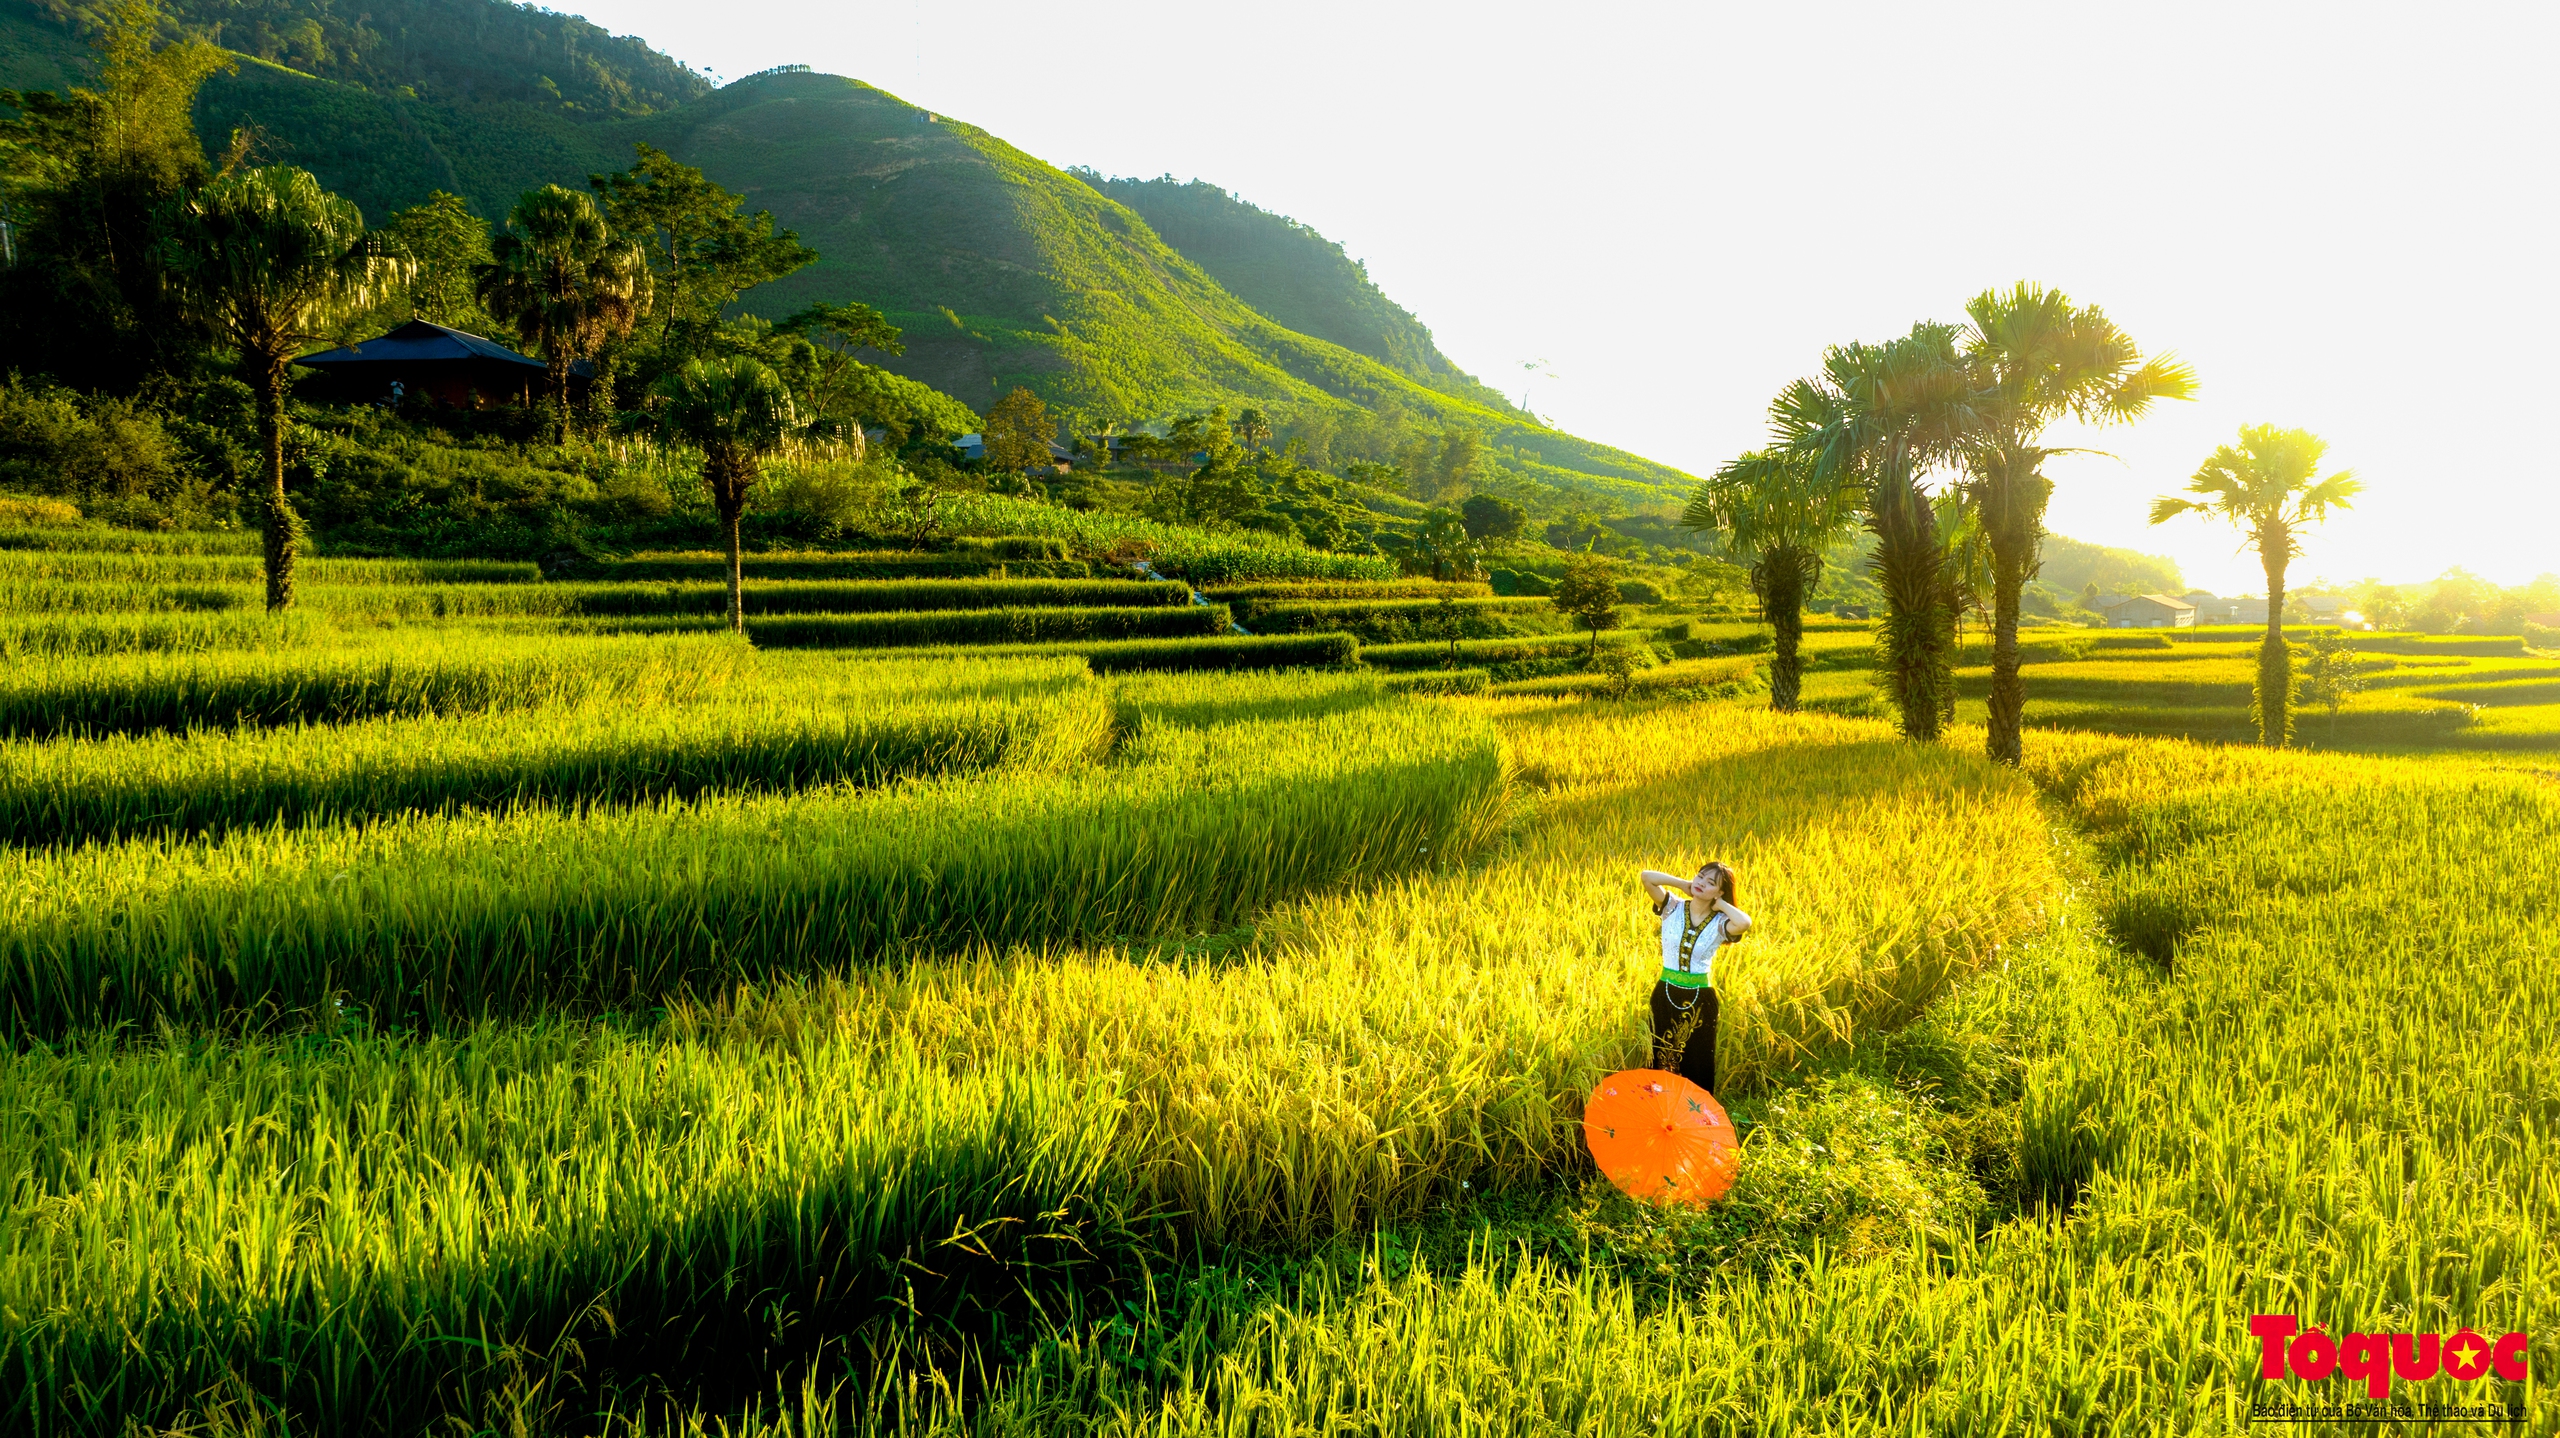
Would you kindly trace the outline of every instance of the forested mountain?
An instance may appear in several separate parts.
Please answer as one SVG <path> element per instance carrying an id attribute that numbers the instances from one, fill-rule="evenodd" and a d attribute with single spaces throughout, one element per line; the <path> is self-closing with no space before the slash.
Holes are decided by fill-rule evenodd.
<path id="1" fill-rule="evenodd" d="M 442 189 L 461 195 L 493 220 L 526 188 L 628 167 L 637 141 L 657 145 L 773 214 L 823 257 L 817 264 L 747 295 L 747 310 L 775 316 L 815 300 L 870 302 L 906 330 L 907 355 L 883 363 L 980 407 L 1019 383 L 1085 423 L 1151 421 L 1216 405 L 1260 407 L 1320 456 L 1332 444 L 1376 458 L 1410 450 L 1415 433 L 1471 432 L 1487 460 L 1515 475 L 1623 510 L 1684 499 L 1690 477 L 1633 455 L 1543 428 L 1461 373 L 1332 241 L 1206 187 L 1104 182 L 1138 200 L 1136 208 L 968 123 L 933 115 L 857 80 L 802 71 L 764 74 L 718 89 L 674 60 L 575 18 L 492 0 L 382 0 L 354 13 L 325 0 L 166 0 L 174 23 L 215 38 L 242 58 L 203 87 L 195 118 L 212 153 L 245 128 L 262 157 L 305 166 L 377 221 Z M 73 6 L 0 0 L 0 87 L 58 87 L 90 71 L 81 28 L 96 18 Z M 1179 242 L 1160 234 L 1144 210 L 1160 214 Z"/>
<path id="2" fill-rule="evenodd" d="M 1206 181 L 1109 177 L 1080 167 L 1069 171 L 1103 194 L 1138 212 L 1164 241 L 1210 274 L 1221 286 L 1281 325 L 1367 356 L 1444 393 L 1506 411 L 1513 407 L 1496 391 L 1467 374 L 1437 349 L 1429 328 L 1379 290 L 1362 262 L 1351 260 L 1341 244 L 1288 217 L 1268 212 Z"/>

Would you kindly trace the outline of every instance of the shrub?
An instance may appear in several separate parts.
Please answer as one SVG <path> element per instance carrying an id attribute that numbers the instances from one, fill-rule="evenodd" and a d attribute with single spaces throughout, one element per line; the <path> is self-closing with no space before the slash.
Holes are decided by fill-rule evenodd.
<path id="1" fill-rule="evenodd" d="M 1496 567 L 1489 572 L 1489 580 L 1493 592 L 1500 595 L 1544 596 L 1552 591 L 1552 583 L 1544 577 L 1533 572 Z"/>
<path id="2" fill-rule="evenodd" d="M 1617 587 L 1621 601 L 1626 604 L 1647 607 L 1658 606 L 1668 602 L 1668 597 L 1661 588 L 1648 580 L 1631 578 L 1618 580 Z"/>
<path id="3" fill-rule="evenodd" d="M 2560 649 L 2560 628 L 2527 621 L 2522 626 L 2523 642 L 2529 647 L 2543 649 Z"/>
<path id="4" fill-rule="evenodd" d="M 1204 587 L 1200 592 L 1214 600 L 1237 603 L 1240 614 L 1248 612 L 1252 602 L 1283 603 L 1290 601 L 1416 599 L 1435 599 L 1444 595 L 1457 598 L 1486 598 L 1495 592 L 1487 584 L 1467 582 L 1445 582 L 1422 579 L 1403 579 L 1382 581 L 1301 581 L 1217 584 Z"/>

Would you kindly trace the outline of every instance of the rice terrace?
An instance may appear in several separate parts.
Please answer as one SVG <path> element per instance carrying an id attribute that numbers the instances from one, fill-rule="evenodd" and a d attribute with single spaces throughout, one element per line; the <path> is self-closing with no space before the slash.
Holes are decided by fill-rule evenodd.
<path id="1" fill-rule="evenodd" d="M 2560 586 L 2529 504 L 2472 564 L 2429 564 L 2428 484 L 2352 404 L 2301 428 L 2259 395 L 2167 462 L 2135 446 L 2265 371 L 2098 303 L 2100 286 L 1982 278 L 1878 309 L 1862 338 L 1799 331 L 1691 470 L 1566 432 L 1567 367 L 1522 360 L 1527 394 L 1475 379 L 1334 240 L 1213 186 L 1056 168 L 974 125 L 799 63 L 725 83 L 582 19 L 496 0 L 0 5 L 0 1160 L 0 1431 L 51 1438 L 205 1435 L 1642 1435 L 2560 1432 Z"/>

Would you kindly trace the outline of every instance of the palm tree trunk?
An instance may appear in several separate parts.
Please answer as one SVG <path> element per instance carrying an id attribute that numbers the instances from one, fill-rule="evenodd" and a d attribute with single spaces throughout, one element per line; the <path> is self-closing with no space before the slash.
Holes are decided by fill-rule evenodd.
<path id="1" fill-rule="evenodd" d="M 282 447 L 286 362 L 282 357 L 266 357 L 256 392 L 256 413 L 268 479 L 263 530 L 267 608 L 271 613 L 287 608 L 292 602 L 299 527 L 286 493 Z"/>
<path id="2" fill-rule="evenodd" d="M 1995 761 L 2013 766 L 2021 764 L 2024 694 L 2017 634 L 2023 585 L 2037 566 L 2043 504 L 2050 485 L 2035 473 L 2016 474 L 2017 458 L 2004 456 L 2001 467 L 1981 490 L 1984 527 L 1993 554 L 1994 588 L 1992 669 L 1987 721 L 1987 755 Z"/>
<path id="3" fill-rule="evenodd" d="M 736 499 L 727 496 L 734 491 L 724 488 L 721 505 L 728 550 L 728 617 L 733 633 L 743 634 L 741 534 L 742 493 Z"/>
<path id="4" fill-rule="evenodd" d="M 546 356 L 552 403 L 558 420 L 558 443 L 564 446 L 568 443 L 570 435 L 570 413 L 571 359 L 563 352 L 547 352 Z"/>
<path id="5" fill-rule="evenodd" d="M 1878 540 L 1871 567 L 1888 607 L 1876 634 L 1883 680 L 1897 708 L 1904 737 L 1930 743 L 1939 737 L 1947 679 L 1949 627 L 1952 618 L 1935 515 L 1904 474 L 1880 480 L 1871 499 L 1868 527 Z"/>
<path id="6" fill-rule="evenodd" d="M 2259 657 L 2255 704 L 2262 743 L 2270 748 L 2286 746 L 2292 733 L 2290 652 L 2283 637 L 2283 612 L 2289 543 L 2284 537 L 2261 536 L 2259 544 L 2267 586 L 2266 630 Z"/>
<path id="7" fill-rule="evenodd" d="M 1802 628 L 1801 614 L 1804 598 L 1804 568 L 1792 551 L 1764 560 L 1764 609 L 1773 627 L 1775 640 L 1771 677 L 1772 708 L 1790 714 L 1799 708 L 1802 674 L 1801 648 Z"/>

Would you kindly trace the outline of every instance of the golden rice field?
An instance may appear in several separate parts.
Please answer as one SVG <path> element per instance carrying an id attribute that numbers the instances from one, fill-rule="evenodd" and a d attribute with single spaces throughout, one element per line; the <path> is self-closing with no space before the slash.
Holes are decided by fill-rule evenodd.
<path id="1" fill-rule="evenodd" d="M 1527 1434 L 2240 1432 L 2269 1400 L 2340 1400 L 2347 1385 L 2263 1379 L 2251 1314 L 2293 1314 L 2332 1333 L 2528 1333 L 2528 1379 L 2399 1378 L 2395 1397 L 2479 1403 L 2551 1432 L 2559 1118 L 2560 790 L 2527 767 L 2204 745 L 2068 714 L 2221 714 L 2229 702 L 2226 644 L 2039 654 L 2025 769 L 1988 765 L 1977 733 L 1916 747 L 1869 716 L 1770 713 L 1745 655 L 1489 681 L 1499 640 L 1469 640 L 1472 667 L 1141 671 L 991 637 L 983 654 L 768 648 L 702 633 L 591 635 L 543 584 L 507 572 L 351 570 L 328 581 L 379 598 L 283 619 L 161 602 L 173 585 L 242 582 L 222 552 L 89 556 L 0 542 L 7 583 L 80 590 L 0 616 L 0 820 L 10 905 L 0 936 L 0 1423 L 26 1434 Z M 1740 1181 L 1715 1209 L 1664 1213 L 1614 1194 L 1583 1157 L 1575 1119 L 1598 1077 L 1645 1060 L 1653 924 L 1634 871 L 1731 861 L 1757 930 L 1721 958 L 1724 1095 L 1745 1135 Z M 2362 738 L 2454 703 L 2521 716 L 2546 697 L 2540 656 L 2410 646 L 2384 654 Z M 1848 709 L 1867 637 L 1819 628 L 1808 694 Z M 958 602 L 1011 591 L 941 578 Z"/>

